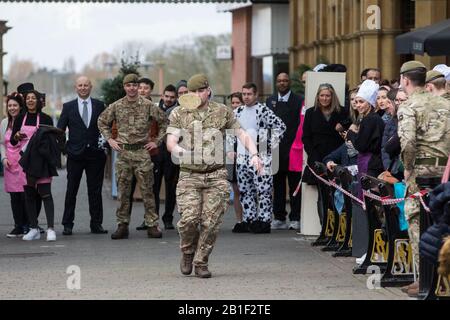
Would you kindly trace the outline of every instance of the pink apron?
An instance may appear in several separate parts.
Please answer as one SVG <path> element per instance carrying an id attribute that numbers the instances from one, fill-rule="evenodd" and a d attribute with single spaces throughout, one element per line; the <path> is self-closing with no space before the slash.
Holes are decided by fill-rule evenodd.
<path id="1" fill-rule="evenodd" d="M 9 168 L 4 167 L 4 187 L 6 192 L 24 192 L 23 186 L 26 185 L 26 177 L 21 166 L 19 164 L 21 147 L 18 143 L 15 147 L 10 143 L 12 130 L 7 128 L 5 135 L 5 141 L 6 157 L 10 164 Z"/>
<path id="2" fill-rule="evenodd" d="M 27 126 L 25 125 L 28 113 L 26 113 L 24 117 L 20 131 L 20 132 L 25 133 L 27 137 L 21 140 L 21 146 L 22 150 L 25 150 L 30 140 L 39 127 L 40 121 L 40 116 L 38 112 L 37 117 L 36 126 Z M 41 178 L 37 180 L 36 184 L 40 184 L 51 183 L 52 179 L 52 177 L 44 177 L 46 178 Z"/>

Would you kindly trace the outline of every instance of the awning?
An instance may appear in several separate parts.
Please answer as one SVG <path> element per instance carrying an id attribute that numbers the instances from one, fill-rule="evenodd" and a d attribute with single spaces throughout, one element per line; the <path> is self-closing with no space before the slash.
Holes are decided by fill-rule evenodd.
<path id="1" fill-rule="evenodd" d="M 450 19 L 448 19 L 426 27 L 419 28 L 413 31 L 397 36 L 395 41 L 396 43 L 396 52 L 399 54 L 413 54 L 424 55 L 425 51 L 429 56 L 445 56 L 450 55 Z"/>
<path id="2" fill-rule="evenodd" d="M 192 3 L 243 3 L 248 0 L 0 0 L 0 2 L 14 2 L 47 3 L 45 4 L 52 3 L 57 3 L 61 2 L 70 3 L 79 3 L 77 2 L 86 3 L 170 3 L 174 4 L 179 3 L 185 4 Z"/>

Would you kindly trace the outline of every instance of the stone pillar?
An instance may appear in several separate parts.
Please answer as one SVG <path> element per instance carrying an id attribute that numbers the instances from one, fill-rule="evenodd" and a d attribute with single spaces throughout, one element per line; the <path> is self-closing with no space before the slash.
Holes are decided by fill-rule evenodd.
<path id="1" fill-rule="evenodd" d="M 3 70 L 3 56 L 7 53 L 3 51 L 3 36 L 11 27 L 6 26 L 7 21 L 1 20 L 0 21 L 0 98 L 1 96 L 0 103 L 1 108 L 0 111 L 0 121 L 2 120 L 5 115 L 4 110 L 4 100 L 3 93 L 4 95 Z"/>

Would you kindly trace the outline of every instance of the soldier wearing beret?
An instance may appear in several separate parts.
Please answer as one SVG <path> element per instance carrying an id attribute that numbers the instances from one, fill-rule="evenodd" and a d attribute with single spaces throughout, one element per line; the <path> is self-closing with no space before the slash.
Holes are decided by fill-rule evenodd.
<path id="1" fill-rule="evenodd" d="M 134 74 L 128 74 L 122 79 L 126 96 L 111 104 L 100 116 L 98 120 L 98 126 L 101 132 L 113 150 L 119 151 L 116 167 L 119 205 L 116 212 L 118 225 L 117 231 L 111 235 L 111 239 L 121 239 L 128 238 L 130 217 L 129 209 L 132 177 L 135 176 L 140 185 L 145 211 L 144 219 L 147 227 L 148 238 L 161 238 L 162 234 L 158 227 L 158 215 L 155 208 L 155 202 L 152 190 L 153 180 L 152 163 L 148 152 L 160 145 L 165 134 L 167 125 L 164 114 L 151 102 L 138 94 L 138 76 Z M 158 122 L 159 132 L 155 142 L 149 142 L 149 131 L 152 118 Z M 116 121 L 118 133 L 116 140 L 112 138 L 111 130 L 113 121 Z"/>
<path id="2" fill-rule="evenodd" d="M 208 268 L 209 255 L 213 249 L 222 219 L 228 205 L 229 195 L 229 189 L 223 154 L 223 138 L 227 129 L 231 129 L 250 152 L 251 163 L 261 173 L 262 164 L 257 152 L 257 148 L 247 133 L 241 129 L 231 110 L 226 106 L 207 99 L 211 92 L 207 77 L 201 73 L 191 77 L 187 83 L 189 93 L 181 96 L 179 100 L 180 106 L 171 112 L 169 119 L 170 123 L 167 132 L 167 148 L 172 154 L 172 158 L 177 157 L 180 163 L 180 173 L 176 191 L 178 208 L 181 214 L 181 218 L 177 225 L 180 236 L 180 246 L 182 253 L 180 267 L 182 274 L 187 275 L 191 274 L 195 264 L 195 276 L 208 279 L 212 275 Z"/>
<path id="3" fill-rule="evenodd" d="M 401 157 L 405 170 L 404 172 L 407 190 L 405 204 L 405 213 L 409 224 L 408 231 L 416 266 L 419 262 L 419 253 L 418 246 L 420 234 L 419 220 L 420 202 L 417 198 L 407 198 L 420 190 L 416 182 L 416 177 L 429 177 L 442 176 L 445 168 L 450 151 L 450 102 L 442 97 L 432 95 L 424 90 L 426 78 L 426 67 L 419 61 L 409 61 L 402 65 L 400 72 L 401 76 L 400 81 L 402 87 L 408 95 L 408 100 L 400 105 L 398 113 L 398 132 L 401 144 Z M 417 296 L 419 291 L 418 282 L 405 288 L 410 296 Z"/>
<path id="4" fill-rule="evenodd" d="M 450 92 L 447 91 L 446 86 L 446 82 L 445 75 L 440 72 L 435 70 L 432 70 L 427 72 L 426 76 L 425 87 L 426 91 L 430 92 L 431 94 L 436 96 L 440 96 L 450 101 Z"/>

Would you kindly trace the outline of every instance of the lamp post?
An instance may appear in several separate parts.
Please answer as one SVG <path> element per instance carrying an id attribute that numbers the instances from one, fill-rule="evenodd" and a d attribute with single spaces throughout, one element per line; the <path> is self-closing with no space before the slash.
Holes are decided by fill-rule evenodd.
<path id="1" fill-rule="evenodd" d="M 4 110 L 3 106 L 4 100 L 3 94 L 4 96 L 4 90 L 3 69 L 3 56 L 6 55 L 6 52 L 3 52 L 3 36 L 11 27 L 6 26 L 7 21 L 3 20 L 0 20 L 0 98 L 1 96 L 0 103 L 1 108 L 0 113 L 0 121 L 3 119 L 4 115 Z"/>

